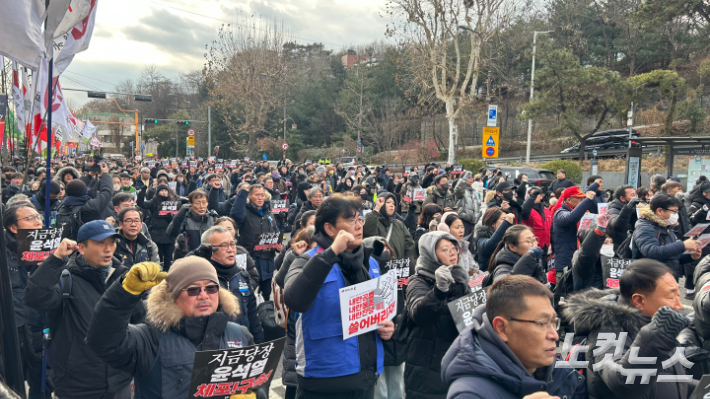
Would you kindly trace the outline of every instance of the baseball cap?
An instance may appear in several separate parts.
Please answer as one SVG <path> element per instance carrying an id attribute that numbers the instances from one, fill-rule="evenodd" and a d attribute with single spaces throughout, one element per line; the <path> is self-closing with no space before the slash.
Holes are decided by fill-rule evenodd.
<path id="1" fill-rule="evenodd" d="M 112 236 L 117 238 L 119 235 L 115 231 L 113 226 L 105 220 L 95 220 L 82 225 L 77 234 L 77 242 L 82 242 L 88 239 L 95 241 L 101 241 Z"/>
<path id="2" fill-rule="evenodd" d="M 508 184 L 507 180 L 496 185 L 495 188 L 496 192 L 501 192 L 505 190 L 511 190 L 514 188 L 513 187 L 509 182 Z"/>
<path id="3" fill-rule="evenodd" d="M 574 186 L 568 188 L 564 190 L 563 197 L 566 198 L 583 198 L 587 196 L 581 191 L 581 190 L 578 186 Z"/>

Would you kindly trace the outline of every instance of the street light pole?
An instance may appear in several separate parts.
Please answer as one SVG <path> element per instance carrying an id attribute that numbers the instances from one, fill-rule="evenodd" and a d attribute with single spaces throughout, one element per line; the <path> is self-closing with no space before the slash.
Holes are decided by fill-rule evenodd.
<path id="1" fill-rule="evenodd" d="M 208 107 L 208 155 L 207 153 L 208 157 L 209 157 L 212 150 L 211 145 L 211 107 Z"/>
<path id="2" fill-rule="evenodd" d="M 549 33 L 554 31 L 549 30 L 547 31 L 534 31 L 533 44 L 532 61 L 531 72 L 530 95 L 531 102 L 534 98 L 534 88 L 535 68 L 536 46 L 536 39 L 538 34 L 543 33 Z M 530 163 L 531 146 L 532 126 L 532 119 L 529 118 L 528 121 L 527 140 L 526 157 L 526 163 Z"/>
<path id="3" fill-rule="evenodd" d="M 283 142 L 286 143 L 286 121 L 287 117 L 286 110 L 286 95 L 284 90 L 283 105 L 283 114 L 284 112 L 283 119 Z M 283 151 L 282 162 L 285 163 L 286 157 L 286 150 L 282 147 Z"/>

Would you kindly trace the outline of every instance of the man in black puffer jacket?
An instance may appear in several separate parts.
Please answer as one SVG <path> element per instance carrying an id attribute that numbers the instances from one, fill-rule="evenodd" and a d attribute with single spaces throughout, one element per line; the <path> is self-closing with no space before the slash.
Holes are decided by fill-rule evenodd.
<path id="1" fill-rule="evenodd" d="M 615 191 L 613 200 L 609 204 L 607 213 L 609 214 L 610 218 L 607 231 L 612 238 L 615 251 L 626 240 L 629 235 L 633 233 L 637 219 L 636 208 L 639 202 L 635 189 L 631 186 L 621 186 Z M 630 248 L 628 253 L 626 257 L 631 257 Z"/>
<path id="2" fill-rule="evenodd" d="M 26 305 L 49 315 L 52 338 L 52 354 L 48 361 L 54 372 L 55 395 L 60 398 L 100 398 L 127 399 L 131 397 L 131 374 L 113 369 L 95 354 L 84 341 L 96 304 L 109 286 L 128 270 L 113 255 L 116 246 L 114 241 L 116 234 L 112 225 L 105 221 L 88 222 L 80 228 L 78 234 L 78 244 L 68 239 L 63 240 L 55 252 L 46 259 L 29 279 L 24 298 Z M 138 302 L 128 309 L 132 309 L 132 322 L 141 322 L 144 315 L 142 303 Z M 65 269 L 69 274 L 63 276 Z"/>
<path id="3" fill-rule="evenodd" d="M 691 204 L 688 208 L 688 214 L 690 218 L 690 222 L 694 225 L 699 223 L 703 223 L 707 218 L 707 214 L 710 207 L 710 183 L 704 183 L 689 194 Z"/>

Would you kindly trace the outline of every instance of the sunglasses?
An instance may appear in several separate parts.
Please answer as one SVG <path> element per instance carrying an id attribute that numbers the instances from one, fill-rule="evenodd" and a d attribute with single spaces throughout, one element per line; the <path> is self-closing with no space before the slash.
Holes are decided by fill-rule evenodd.
<path id="1" fill-rule="evenodd" d="M 201 293 L 203 289 L 207 294 L 212 295 L 218 293 L 219 289 L 219 285 L 217 284 L 212 284 L 214 285 L 210 285 L 203 287 L 192 287 L 184 289 L 182 290 L 187 292 L 188 296 L 192 297 L 197 296 Z"/>

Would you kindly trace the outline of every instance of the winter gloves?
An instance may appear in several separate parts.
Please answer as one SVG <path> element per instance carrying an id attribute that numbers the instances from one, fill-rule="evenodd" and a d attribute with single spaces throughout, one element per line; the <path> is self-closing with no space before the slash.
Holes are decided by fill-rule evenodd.
<path id="1" fill-rule="evenodd" d="M 442 266 L 435 270 L 436 287 L 443 292 L 448 292 L 450 287 L 455 281 L 451 271 L 450 267 L 446 266 Z"/>
<path id="2" fill-rule="evenodd" d="M 684 315 L 668 306 L 664 306 L 659 309 L 653 317 L 651 323 L 655 325 L 658 331 L 670 338 L 675 339 L 678 334 L 686 327 L 689 325 L 689 320 Z"/>
<path id="3" fill-rule="evenodd" d="M 139 295 L 163 281 L 167 277 L 167 273 L 162 271 L 159 264 L 152 262 L 142 262 L 132 266 L 123 281 L 123 288 L 128 292 L 134 295 Z"/>

